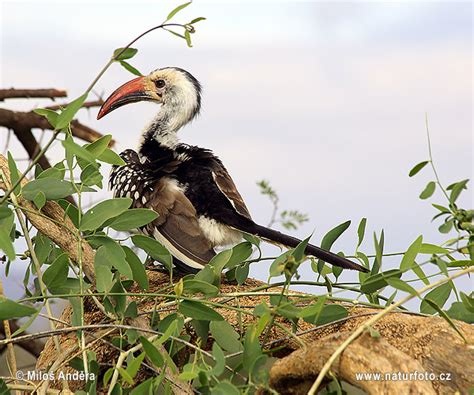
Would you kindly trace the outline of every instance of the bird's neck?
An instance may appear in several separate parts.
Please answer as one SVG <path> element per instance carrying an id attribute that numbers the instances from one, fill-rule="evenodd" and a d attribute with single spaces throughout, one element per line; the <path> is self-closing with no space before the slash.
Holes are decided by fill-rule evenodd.
<path id="1" fill-rule="evenodd" d="M 143 133 L 143 139 L 140 146 L 140 153 L 144 154 L 146 145 L 152 143 L 156 146 L 156 143 L 163 148 L 173 150 L 180 144 L 177 134 L 182 127 L 189 122 L 191 118 L 189 112 L 178 107 L 168 104 L 164 104 L 159 112 L 145 129 Z"/>

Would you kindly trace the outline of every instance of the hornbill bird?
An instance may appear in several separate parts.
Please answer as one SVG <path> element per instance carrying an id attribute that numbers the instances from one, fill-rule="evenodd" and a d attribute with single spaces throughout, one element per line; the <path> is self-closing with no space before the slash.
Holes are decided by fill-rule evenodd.
<path id="1" fill-rule="evenodd" d="M 177 135 L 178 131 L 197 116 L 201 107 L 201 85 L 188 71 L 175 67 L 157 69 L 148 75 L 135 78 L 116 89 L 103 104 L 98 114 L 97 119 L 126 104 L 142 101 L 151 101 L 161 104 L 161 109 L 144 131 L 138 152 L 128 149 L 121 153 L 126 165 L 113 167 L 109 180 L 109 184 L 116 197 L 129 197 L 133 199 L 133 207 L 154 209 L 159 217 L 140 230 L 155 238 L 172 253 L 174 265 L 183 272 L 194 273 L 203 268 L 216 254 L 214 247 L 238 243 L 242 238 L 242 232 L 249 233 L 272 243 L 294 248 L 301 240 L 255 223 L 233 181 L 219 158 L 209 150 L 179 142 Z M 308 244 L 305 253 L 316 257 L 333 265 L 365 272 L 365 268 L 329 251 Z"/>

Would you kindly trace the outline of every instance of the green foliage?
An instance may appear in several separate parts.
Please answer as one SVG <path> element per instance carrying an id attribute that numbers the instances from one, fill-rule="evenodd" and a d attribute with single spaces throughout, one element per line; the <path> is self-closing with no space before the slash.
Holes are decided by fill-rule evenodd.
<path id="1" fill-rule="evenodd" d="M 268 338 L 276 326 L 287 331 L 285 336 L 300 339 L 302 322 L 322 326 L 347 319 L 351 305 L 364 305 L 384 309 L 404 295 L 420 299 L 420 313 L 440 316 L 463 337 L 456 320 L 474 323 L 474 298 L 472 293 L 460 292 L 449 276 L 473 267 L 474 253 L 473 209 L 459 207 L 460 196 L 468 189 L 468 179 L 455 182 L 445 188 L 435 174 L 420 194 L 420 199 L 427 200 L 439 195 L 445 200 L 431 204 L 436 211 L 433 220 L 442 221 L 439 230 L 442 235 L 451 233 L 445 242 L 437 244 L 427 243 L 421 235 L 400 252 L 390 252 L 391 240 L 386 240 L 384 230 L 374 232 L 372 245 L 365 239 L 370 225 L 363 217 L 352 235 L 357 242 L 351 259 L 360 261 L 371 273 L 359 273 L 359 283 L 349 283 L 338 280 L 346 275 L 341 269 L 304 255 L 309 236 L 296 247 L 273 257 L 262 256 L 259 238 L 244 234 L 245 241 L 229 249 L 220 251 L 205 268 L 195 275 L 188 275 L 156 289 L 150 289 L 149 273 L 145 269 L 145 254 L 172 272 L 173 261 L 170 252 L 154 238 L 140 234 L 117 234 L 146 226 L 158 217 L 153 210 L 132 207 L 132 200 L 127 198 L 108 199 L 86 208 L 83 197 L 104 185 L 102 163 L 124 165 L 123 160 L 110 148 L 111 136 L 107 135 L 90 144 L 79 145 L 70 134 L 70 123 L 94 86 L 95 81 L 85 93 L 61 110 L 36 109 L 36 113 L 47 118 L 57 131 L 53 139 L 62 139 L 64 158 L 52 168 L 43 170 L 37 165 L 34 178 L 21 188 L 21 174 L 12 156 L 7 157 L 13 187 L 0 202 L 0 249 L 6 254 L 5 275 L 15 259 L 25 261 L 25 298 L 16 301 L 0 297 L 0 320 L 28 317 L 14 337 L 30 327 L 48 300 L 65 299 L 72 305 L 71 325 L 84 325 L 85 299 L 105 312 L 104 325 L 124 325 L 146 313 L 138 309 L 138 293 L 148 304 L 152 328 L 149 333 L 129 327 L 121 328 L 109 341 L 126 357 L 119 366 L 116 360 L 106 361 L 113 366 L 100 366 L 94 354 L 86 351 L 69 363 L 72 368 L 102 373 L 99 378 L 84 385 L 83 393 L 96 393 L 103 384 L 106 392 L 138 394 L 170 393 L 172 384 L 163 372 L 170 370 L 200 393 L 221 394 L 255 393 L 259 389 L 268 390 L 268 372 L 277 351 Z M 65 229 L 83 243 L 88 243 L 95 251 L 94 265 L 95 287 L 85 278 L 82 267 L 44 235 L 32 232 L 26 251 L 18 251 L 25 243 L 25 234 L 19 232 L 15 222 L 16 196 L 32 201 L 39 210 L 51 201 L 57 202 L 78 230 Z M 250 265 L 265 260 L 270 262 L 268 284 L 254 289 L 251 294 L 264 296 L 258 306 L 246 306 L 243 292 L 222 293 L 222 276 L 241 285 L 247 279 Z M 279 196 L 267 181 L 257 182 L 261 193 L 269 199 L 273 207 L 270 225 L 280 224 L 284 229 L 295 230 L 308 220 L 308 216 L 296 210 L 279 210 Z M 341 237 L 349 237 L 351 221 L 345 221 L 324 234 L 319 244 L 329 251 Z M 133 74 L 142 74 L 126 61 L 136 56 L 138 51 L 130 46 L 116 49 L 110 63 L 117 62 Z M 312 270 L 315 281 L 305 281 L 306 286 L 321 287 L 311 294 L 292 294 L 292 285 L 301 285 L 300 275 L 303 264 Z M 191 45 L 194 24 L 205 19 L 200 17 L 179 26 L 183 34 L 171 30 L 169 25 L 161 26 Z M 410 169 L 409 176 L 414 177 L 429 165 L 435 170 L 431 157 Z M 191 3 L 184 3 L 168 13 L 167 22 Z M 230 313 L 236 317 L 237 325 L 233 326 L 226 320 Z M 382 336 L 373 327 L 368 331 L 373 338 Z M 86 341 L 84 330 L 77 330 L 78 339 Z M 74 195 L 76 206 L 65 199 Z M 152 367 L 159 372 L 148 378 Z M 5 382 L 0 382 L 0 392 L 6 388 Z"/>
<path id="2" fill-rule="evenodd" d="M 36 309 L 26 305 L 15 302 L 0 295 L 0 319 L 1 321 L 15 318 L 19 318 L 32 315 L 36 313 Z"/>

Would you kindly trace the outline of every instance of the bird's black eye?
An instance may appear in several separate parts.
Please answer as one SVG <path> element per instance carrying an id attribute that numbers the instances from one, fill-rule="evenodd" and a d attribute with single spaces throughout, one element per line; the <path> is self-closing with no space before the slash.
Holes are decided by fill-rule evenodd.
<path id="1" fill-rule="evenodd" d="M 165 85 L 165 81 L 161 79 L 159 79 L 155 81 L 155 86 L 158 88 L 163 88 Z"/>

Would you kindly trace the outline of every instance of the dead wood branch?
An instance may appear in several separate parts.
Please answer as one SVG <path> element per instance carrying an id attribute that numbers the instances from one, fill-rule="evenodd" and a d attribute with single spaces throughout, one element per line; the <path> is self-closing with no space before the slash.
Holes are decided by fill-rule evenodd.
<path id="1" fill-rule="evenodd" d="M 34 129 L 51 130 L 53 129 L 47 120 L 47 119 L 31 111 L 29 112 L 14 111 L 0 108 L 0 127 L 16 130 L 17 129 Z M 77 137 L 88 142 L 93 142 L 103 136 L 101 133 L 81 123 L 77 120 L 73 120 L 71 123 L 71 129 L 73 136 Z M 109 146 L 113 146 L 116 142 L 112 139 Z"/>
<path id="2" fill-rule="evenodd" d="M 11 88 L 9 89 L 0 89 L 0 102 L 6 99 L 19 98 L 48 98 L 52 99 L 60 97 L 66 97 L 67 95 L 66 90 L 58 90 L 53 88 L 49 89 L 19 89 Z"/>

